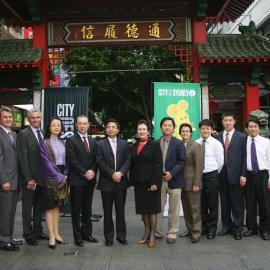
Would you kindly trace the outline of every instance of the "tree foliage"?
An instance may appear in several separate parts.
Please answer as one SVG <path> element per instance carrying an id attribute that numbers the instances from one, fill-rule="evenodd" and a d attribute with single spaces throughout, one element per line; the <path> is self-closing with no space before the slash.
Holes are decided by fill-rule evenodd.
<path id="1" fill-rule="evenodd" d="M 150 124 L 152 121 L 152 101 L 151 96 L 152 86 L 152 82 L 165 81 L 176 81 L 174 74 L 182 72 L 183 66 L 179 61 L 169 50 L 167 46 L 157 46 L 139 47 L 124 46 L 120 47 L 88 47 L 76 48 L 66 59 L 64 63 L 64 68 L 70 75 L 69 86 L 91 86 L 92 90 L 92 106 L 93 112 L 100 114 L 103 122 L 107 117 L 113 117 L 119 120 L 122 132 L 126 136 L 130 136 L 135 133 L 136 123 L 139 119 L 146 119 Z M 77 73 L 82 71 L 98 71 L 100 72 Z M 154 70 L 157 69 L 169 69 L 175 68 L 180 70 Z M 123 71 L 125 70 L 137 70 L 131 72 Z"/>

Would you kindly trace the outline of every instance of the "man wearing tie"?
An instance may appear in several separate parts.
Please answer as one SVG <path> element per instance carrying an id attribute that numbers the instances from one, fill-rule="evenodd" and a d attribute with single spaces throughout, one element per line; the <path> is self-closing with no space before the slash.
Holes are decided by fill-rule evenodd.
<path id="1" fill-rule="evenodd" d="M 219 175 L 220 185 L 221 216 L 222 218 L 222 230 L 217 234 L 221 236 L 233 233 L 235 240 L 242 240 L 242 233 L 244 214 L 244 200 L 243 191 L 240 184 L 241 182 L 246 180 L 246 143 L 247 139 L 245 135 L 235 130 L 234 128 L 236 121 L 235 115 L 232 113 L 224 113 L 222 116 L 222 123 L 225 130 L 218 134 L 216 138 L 221 142 L 224 148 L 224 165 Z"/>
<path id="2" fill-rule="evenodd" d="M 101 192 L 104 214 L 104 228 L 105 246 L 112 246 L 114 235 L 114 226 L 112 214 L 113 201 L 115 205 L 116 221 L 116 233 L 117 237 L 116 240 L 123 245 L 127 245 L 126 234 L 125 209 L 126 195 L 126 191 L 128 187 L 128 181 L 127 174 L 130 165 L 129 150 L 127 142 L 117 137 L 119 133 L 120 126 L 117 120 L 111 118 L 107 120 L 105 125 L 107 138 L 97 143 L 97 162 L 100 172 L 99 182 L 97 187 Z"/>
<path id="3" fill-rule="evenodd" d="M 160 123 L 160 127 L 163 134 L 159 141 L 162 153 L 163 159 L 163 178 L 161 190 L 161 213 L 158 214 L 157 219 L 155 235 L 158 239 L 163 237 L 162 221 L 163 219 L 163 214 L 167 199 L 167 193 L 169 197 L 168 224 L 167 243 L 174 244 L 176 240 L 177 234 L 179 230 L 180 219 L 179 217 L 180 207 L 181 191 L 185 183 L 183 174 L 186 157 L 185 145 L 182 141 L 173 137 L 173 134 L 175 130 L 175 122 L 173 118 L 169 117 L 164 117 Z"/>
<path id="4" fill-rule="evenodd" d="M 12 239 L 14 224 L 15 214 L 17 202 L 17 192 L 18 170 L 17 165 L 16 142 L 16 133 L 10 130 L 13 122 L 12 113 L 11 109 L 7 107 L 1 107 L 0 110 L 0 221 L 0 249 L 11 251 L 19 251 L 19 246 L 12 241 Z"/>
<path id="5" fill-rule="evenodd" d="M 17 142 L 17 149 L 20 172 L 20 177 L 22 188 L 22 209 L 23 231 L 23 235 L 28 245 L 38 245 L 38 239 L 48 240 L 48 235 L 42 232 L 41 220 L 42 210 L 42 188 L 39 182 L 38 175 L 38 171 L 40 159 L 40 149 L 39 145 L 43 138 L 43 132 L 40 128 L 41 120 L 41 112 L 33 110 L 28 113 L 28 119 L 30 126 L 19 132 Z M 31 221 L 32 210 L 33 208 L 33 225 Z"/>
<path id="6" fill-rule="evenodd" d="M 77 117 L 76 123 L 77 133 L 73 136 L 67 139 L 66 144 L 66 154 L 68 163 L 70 167 L 68 177 L 68 182 L 70 186 L 70 197 L 72 217 L 73 235 L 75 244 L 82 247 L 84 244 L 83 240 L 94 243 L 99 242 L 96 238 L 92 236 L 92 224 L 91 220 L 92 208 L 92 202 L 93 194 L 96 183 L 96 171 L 95 150 L 96 144 L 88 135 L 88 130 L 90 126 L 90 123 L 87 116 L 81 115 Z M 80 218 L 80 213 L 81 215 L 81 221 Z"/>
<path id="7" fill-rule="evenodd" d="M 259 232 L 263 240 L 270 240 L 270 179 L 269 175 L 270 169 L 270 140 L 259 135 L 260 129 L 260 122 L 256 119 L 250 119 L 247 123 L 248 136 L 247 143 L 247 179 L 241 183 L 243 186 L 247 183 L 247 230 L 244 234 L 244 236 L 248 237 Z M 259 226 L 257 222 L 257 204 L 259 208 Z"/>
<path id="8" fill-rule="evenodd" d="M 201 195 L 202 224 L 202 231 L 205 231 L 207 235 L 207 239 L 211 240 L 215 239 L 218 219 L 219 195 L 218 197 L 219 186 L 219 182 L 218 175 L 223 167 L 224 161 L 224 152 L 222 144 L 216 139 L 211 136 L 213 129 L 213 122 L 208 119 L 203 119 L 199 124 L 201 138 L 196 141 L 201 144 L 203 148 L 204 154 L 204 166 L 202 179 L 202 183 L 203 187 Z"/>

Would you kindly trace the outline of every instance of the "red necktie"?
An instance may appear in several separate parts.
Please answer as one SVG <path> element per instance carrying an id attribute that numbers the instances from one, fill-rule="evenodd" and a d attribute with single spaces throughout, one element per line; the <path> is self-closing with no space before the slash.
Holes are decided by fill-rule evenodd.
<path id="1" fill-rule="evenodd" d="M 230 141 L 229 136 L 229 132 L 227 132 L 226 135 L 224 147 L 225 152 L 224 150 L 225 158 L 225 164 L 227 164 L 227 153 Z"/>
<path id="2" fill-rule="evenodd" d="M 88 144 L 86 140 L 86 137 L 81 137 L 83 138 L 83 142 L 84 148 L 87 153 L 89 153 L 89 148 Z"/>

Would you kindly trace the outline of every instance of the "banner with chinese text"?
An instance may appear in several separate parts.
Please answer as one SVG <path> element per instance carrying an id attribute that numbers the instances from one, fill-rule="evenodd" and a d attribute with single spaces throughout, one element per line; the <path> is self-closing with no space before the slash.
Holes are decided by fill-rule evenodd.
<path id="1" fill-rule="evenodd" d="M 194 83 L 179 83 L 159 82 L 155 82 L 154 85 L 154 135 L 155 139 L 160 138 L 162 134 L 160 128 L 160 122 L 162 118 L 167 116 L 172 117 L 175 121 L 176 125 L 174 137 L 180 138 L 179 133 L 179 128 L 182 123 L 188 123 L 192 126 L 193 130 L 193 139 L 200 138 L 198 124 L 201 118 L 201 93 L 200 84 Z"/>
<path id="2" fill-rule="evenodd" d="M 78 46 L 100 44 L 128 44 L 145 42 L 146 44 L 160 42 L 164 43 L 181 42 L 191 42 L 191 23 L 189 18 L 173 18 L 175 19 L 161 20 L 146 20 L 124 21 L 98 22 L 70 22 L 56 21 L 48 23 L 48 46 L 55 46 L 76 45 Z"/>

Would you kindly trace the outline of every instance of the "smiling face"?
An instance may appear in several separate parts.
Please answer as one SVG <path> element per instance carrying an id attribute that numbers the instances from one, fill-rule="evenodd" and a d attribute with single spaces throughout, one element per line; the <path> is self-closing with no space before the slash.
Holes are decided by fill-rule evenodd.
<path id="1" fill-rule="evenodd" d="M 54 137 L 58 137 L 61 132 L 61 127 L 62 129 L 61 122 L 61 121 L 57 119 L 53 119 L 50 124 L 50 131 L 51 135 L 56 136 Z"/>
<path id="2" fill-rule="evenodd" d="M 186 142 L 190 140 L 192 135 L 191 131 L 189 127 L 184 126 L 184 127 L 181 128 L 180 136 L 181 136 L 183 141 Z"/>
<path id="3" fill-rule="evenodd" d="M 248 134 L 253 138 L 255 138 L 258 134 L 259 136 L 260 129 L 259 125 L 257 123 L 250 121 L 248 124 L 247 131 L 248 129 Z"/>
<path id="4" fill-rule="evenodd" d="M 148 136 L 148 128 L 145 124 L 141 123 L 143 124 L 139 124 L 137 128 L 137 134 L 140 140 L 143 141 L 147 140 Z"/>
<path id="5" fill-rule="evenodd" d="M 175 128 L 172 121 L 170 120 L 166 120 L 162 123 L 161 130 L 164 136 L 172 136 L 175 130 Z"/>
<path id="6" fill-rule="evenodd" d="M 41 121 L 42 120 L 41 113 L 39 112 L 33 112 L 29 114 L 28 119 L 29 122 L 31 126 L 37 129 L 40 127 Z"/>
<path id="7" fill-rule="evenodd" d="M 0 114 L 0 124 L 7 129 L 10 129 L 12 125 L 13 121 L 12 113 L 11 112 L 3 111 Z"/>
<path id="8" fill-rule="evenodd" d="M 202 125 L 200 129 L 201 137 L 204 139 L 206 139 L 211 136 L 212 130 L 213 130 L 211 126 Z"/>

